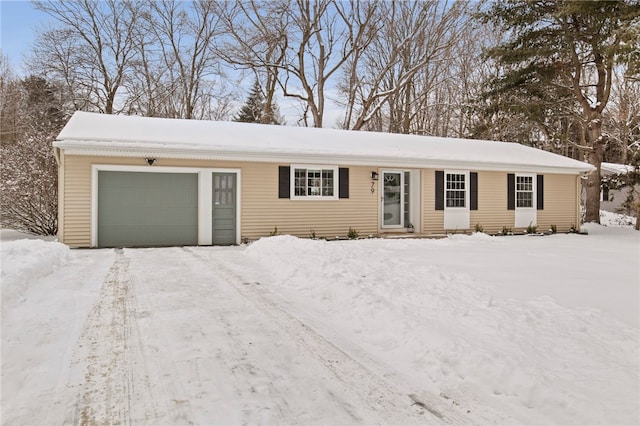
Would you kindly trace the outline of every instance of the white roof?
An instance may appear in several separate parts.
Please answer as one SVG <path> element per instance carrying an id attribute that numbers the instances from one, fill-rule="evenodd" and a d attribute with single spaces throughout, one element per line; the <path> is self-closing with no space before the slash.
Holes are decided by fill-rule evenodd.
<path id="1" fill-rule="evenodd" d="M 601 171 L 605 174 L 627 174 L 634 171 L 634 166 L 622 164 L 615 163 L 601 162 Z"/>
<path id="2" fill-rule="evenodd" d="M 65 150 L 66 154 L 75 155 L 141 156 L 145 157 L 225 160 L 374 166 L 385 167 L 439 168 L 475 170 L 493 170 L 531 172 L 548 172 L 574 174 L 591 172 L 593 168 L 589 164 L 544 151 L 514 143 L 371 132 L 226 122 L 155 118 L 76 112 L 58 136 L 54 146 Z"/>

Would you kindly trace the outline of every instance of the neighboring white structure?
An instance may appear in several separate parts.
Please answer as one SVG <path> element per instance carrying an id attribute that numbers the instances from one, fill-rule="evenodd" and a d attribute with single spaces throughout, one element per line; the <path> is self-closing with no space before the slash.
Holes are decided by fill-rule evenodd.
<path id="1" fill-rule="evenodd" d="M 626 187 L 619 189 L 611 189 L 607 182 L 612 177 L 618 175 L 626 175 L 634 170 L 634 166 L 621 164 L 603 162 L 601 165 L 601 177 L 602 181 L 601 192 L 601 210 L 613 212 L 620 212 L 623 204 L 627 198 L 630 191 L 640 192 L 640 185 L 636 185 L 634 188 Z"/>

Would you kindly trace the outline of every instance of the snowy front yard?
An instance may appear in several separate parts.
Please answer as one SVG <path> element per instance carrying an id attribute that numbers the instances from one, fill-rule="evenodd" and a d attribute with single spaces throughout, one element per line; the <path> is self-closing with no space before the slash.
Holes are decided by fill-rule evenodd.
<path id="1" fill-rule="evenodd" d="M 436 240 L 368 240 L 331 242 L 304 240 L 286 236 L 267 238 L 248 246 L 107 250 L 70 250 L 60 244 L 35 240 L 2 242 L 2 424 L 125 423 L 132 424 L 490 424 L 637 424 L 640 420 L 640 266 L 640 233 L 627 227 L 587 225 L 589 236 L 573 235 L 491 237 L 481 234 Z"/>

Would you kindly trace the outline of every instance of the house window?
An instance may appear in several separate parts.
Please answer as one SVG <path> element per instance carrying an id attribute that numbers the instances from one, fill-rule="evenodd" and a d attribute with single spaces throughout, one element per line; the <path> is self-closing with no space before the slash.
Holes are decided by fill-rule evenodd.
<path id="1" fill-rule="evenodd" d="M 609 187 L 606 183 L 602 185 L 601 192 L 601 201 L 611 201 L 609 191 Z"/>
<path id="2" fill-rule="evenodd" d="M 466 207 L 466 174 L 462 173 L 446 173 L 445 192 L 446 208 L 462 208 Z"/>
<path id="3" fill-rule="evenodd" d="M 336 186 L 338 173 L 337 167 L 329 166 L 292 166 L 291 170 L 293 175 L 292 184 L 293 182 L 293 198 L 304 199 L 333 199 L 337 198 L 337 193 Z"/>
<path id="4" fill-rule="evenodd" d="M 516 176 L 516 208 L 534 208 L 533 201 L 534 190 L 533 185 L 533 176 Z"/>

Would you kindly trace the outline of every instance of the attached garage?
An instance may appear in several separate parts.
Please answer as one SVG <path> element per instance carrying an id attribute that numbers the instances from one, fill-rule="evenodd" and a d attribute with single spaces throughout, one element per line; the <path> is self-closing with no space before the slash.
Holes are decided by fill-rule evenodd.
<path id="1" fill-rule="evenodd" d="M 136 246 L 157 246 L 198 245 L 198 173 L 164 173 L 105 171 L 98 171 L 97 242 L 99 247 Z"/>

